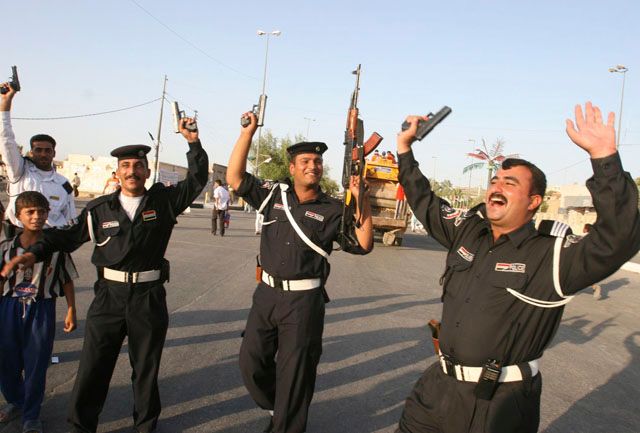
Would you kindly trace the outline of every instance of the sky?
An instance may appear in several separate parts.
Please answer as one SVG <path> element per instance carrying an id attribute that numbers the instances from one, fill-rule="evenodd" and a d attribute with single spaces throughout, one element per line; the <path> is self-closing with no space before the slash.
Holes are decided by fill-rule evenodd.
<path id="1" fill-rule="evenodd" d="M 151 144 L 148 132 L 157 137 L 163 81 L 167 74 L 167 100 L 177 100 L 188 115 L 197 109 L 201 139 L 211 162 L 226 165 L 240 130 L 239 117 L 257 102 L 262 86 L 267 38 L 256 34 L 258 30 L 283 32 L 269 38 L 266 90 L 268 101 L 264 127 L 278 137 L 302 135 L 329 144 L 324 158 L 333 179 L 340 179 L 347 109 L 355 81 L 351 71 L 362 63 L 359 109 L 367 137 L 375 130 L 384 137 L 380 150 L 396 150 L 395 137 L 406 115 L 434 113 L 446 104 L 454 111 L 426 138 L 412 147 L 425 175 L 461 186 L 477 186 L 486 182 L 486 171 L 463 174 L 463 168 L 472 162 L 466 155 L 484 142 L 489 146 L 499 138 L 505 140 L 505 154 L 516 154 L 537 164 L 547 175 L 549 184 L 583 183 L 592 174 L 587 154 L 567 139 L 564 120 L 572 117 L 575 104 L 590 100 L 607 112 L 615 112 L 617 130 L 623 78 L 625 82 L 620 151 L 625 169 L 635 178 L 640 176 L 640 25 L 640 2 L 634 0 L 590 1 L 349 1 L 215 1 L 113 0 L 108 2 L 25 0 L 13 3 L 1 26 L 4 43 L 0 60 L 0 80 L 10 76 L 10 65 L 18 65 L 23 90 L 14 98 L 13 117 L 31 118 L 87 115 L 154 102 L 116 113 L 61 120 L 13 120 L 14 130 L 20 144 L 36 133 L 48 133 L 58 140 L 57 160 L 71 153 L 106 155 L 117 146 L 136 143 Z M 165 162 L 186 165 L 186 142 L 172 130 L 170 104 L 164 103 L 160 159 Z M 607 70 L 620 63 L 629 69 L 625 76 Z"/>

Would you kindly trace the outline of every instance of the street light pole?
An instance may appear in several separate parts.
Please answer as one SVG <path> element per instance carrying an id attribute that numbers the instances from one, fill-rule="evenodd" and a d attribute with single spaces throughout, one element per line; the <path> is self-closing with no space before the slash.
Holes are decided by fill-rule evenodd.
<path id="1" fill-rule="evenodd" d="M 265 95 L 267 72 L 268 58 L 269 44 L 269 40 L 271 35 L 276 36 L 280 36 L 282 31 L 276 30 L 270 32 L 266 32 L 262 30 L 258 30 L 257 33 L 258 36 L 262 36 L 266 35 L 266 42 L 265 57 L 263 77 L 262 90 L 262 95 Z M 262 127 L 261 125 L 258 130 L 258 140 L 256 148 L 256 160 L 255 175 L 258 176 L 259 159 Z"/>
<path id="2" fill-rule="evenodd" d="M 616 144 L 617 149 L 620 145 L 620 139 L 621 125 L 623 106 L 624 95 L 624 91 L 626 75 L 628 68 L 623 65 L 619 64 L 614 67 L 609 68 L 609 72 L 614 73 L 622 73 L 623 77 L 622 89 L 621 94 L 621 98 L 619 116 L 618 128 Z"/>
<path id="3" fill-rule="evenodd" d="M 307 129 L 306 133 L 305 138 L 307 141 L 309 138 L 310 123 L 313 121 L 314 123 L 316 119 L 305 117 L 304 118 L 306 121 L 307 119 Z"/>

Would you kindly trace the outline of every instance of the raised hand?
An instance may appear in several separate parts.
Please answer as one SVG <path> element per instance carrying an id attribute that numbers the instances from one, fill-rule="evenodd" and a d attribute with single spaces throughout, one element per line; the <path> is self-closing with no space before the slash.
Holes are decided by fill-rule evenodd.
<path id="1" fill-rule="evenodd" d="M 584 114 L 581 105 L 576 105 L 575 110 L 575 124 L 569 119 L 566 120 L 566 131 L 572 141 L 586 151 L 587 151 L 592 159 L 601 158 L 614 154 L 617 150 L 615 140 L 615 131 L 614 126 L 615 116 L 613 112 L 609 113 L 607 123 L 603 123 L 602 114 L 600 110 L 597 106 L 593 106 L 591 102 L 586 102 Z"/>

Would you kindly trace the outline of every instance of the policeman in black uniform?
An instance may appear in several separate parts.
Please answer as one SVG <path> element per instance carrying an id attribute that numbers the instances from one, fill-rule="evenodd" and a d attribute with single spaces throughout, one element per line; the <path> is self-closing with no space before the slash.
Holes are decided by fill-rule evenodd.
<path id="1" fill-rule="evenodd" d="M 183 118 L 179 130 L 189 143 L 187 156 L 189 168 L 186 179 L 173 186 L 167 187 L 158 182 L 148 190 L 143 187 L 150 174 L 146 155 L 151 148 L 143 145 L 134 145 L 117 148 L 111 154 L 119 159 L 117 172 L 121 183 L 121 190 L 89 202 L 79 217 L 77 224 L 67 229 L 54 229 L 46 232 L 44 241 L 31 248 L 30 252 L 13 260 L 10 266 L 43 258 L 55 250 L 72 251 L 91 239 L 96 245 L 91 259 L 98 272 L 98 279 L 94 285 L 95 297 L 87 313 L 84 344 L 70 406 L 69 419 L 73 432 L 95 432 L 124 336 L 128 336 L 128 352 L 133 371 L 132 377 L 134 396 L 133 418 L 136 431 L 141 433 L 154 432 L 161 409 L 157 380 L 160 361 L 168 324 L 165 288 L 162 283 L 169 280 L 169 266 L 164 256 L 177 215 L 184 211 L 200 193 L 206 184 L 208 176 L 208 158 L 200 143 L 197 130 L 187 130 L 194 123 L 193 119 Z"/>
<path id="2" fill-rule="evenodd" d="M 324 143 L 312 142 L 297 143 L 287 149 L 290 161 L 289 170 L 294 182 L 263 184 L 253 176 L 245 172 L 247 156 L 256 126 L 256 117 L 251 113 L 244 113 L 251 123 L 243 129 L 232 153 L 227 172 L 227 183 L 253 207 L 259 210 L 264 216 L 260 247 L 259 282 L 255 292 L 240 351 L 240 367 L 245 385 L 258 406 L 271 412 L 272 418 L 265 432 L 286 433 L 305 432 L 309 405 L 313 396 L 317 366 L 321 355 L 326 293 L 324 288 L 329 272 L 328 256 L 339 233 L 342 214 L 342 203 L 322 192 L 319 186 L 323 171 L 322 155 L 328 147 Z M 362 222 L 354 231 L 359 244 L 347 249 L 351 254 L 366 254 L 373 248 L 373 235 L 369 199 L 363 195 L 362 216 L 357 208 L 355 217 Z M 359 180 L 353 176 L 350 189 L 357 202 Z M 350 213 L 346 218 L 354 218 Z"/>
<path id="3" fill-rule="evenodd" d="M 587 182 L 598 216 L 590 236 L 565 235 L 567 226 L 545 223 L 535 228 L 532 219 L 543 199 L 546 186 L 545 176 L 535 165 L 520 159 L 506 159 L 493 178 L 486 194 L 485 203 L 465 213 L 455 209 L 433 193 L 427 179 L 420 171 L 411 149 L 419 119 L 426 121 L 426 117 L 408 116 L 411 128 L 397 136 L 401 180 L 410 206 L 431 235 L 449 250 L 443 277 L 443 309 L 439 341 L 440 349 L 439 360 L 426 370 L 407 399 L 397 433 L 447 432 L 536 432 L 539 424 L 541 381 L 538 362 L 551 341 L 560 323 L 564 306 L 576 292 L 611 275 L 640 249 L 640 223 L 637 188 L 629 174 L 623 171 L 619 155 L 616 150 L 613 112 L 605 125 L 599 109 L 587 102 L 584 115 L 580 105 L 575 110 L 577 130 L 571 120 L 567 120 L 567 132 L 572 141 L 590 154 L 594 174 Z"/>

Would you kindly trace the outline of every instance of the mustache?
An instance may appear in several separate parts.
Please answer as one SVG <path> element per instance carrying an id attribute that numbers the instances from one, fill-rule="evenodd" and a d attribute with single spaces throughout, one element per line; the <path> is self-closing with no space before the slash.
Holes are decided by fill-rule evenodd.
<path id="1" fill-rule="evenodd" d="M 133 179 L 138 180 L 140 180 L 140 177 L 134 174 L 132 174 L 130 175 L 125 177 L 125 180 Z"/>

